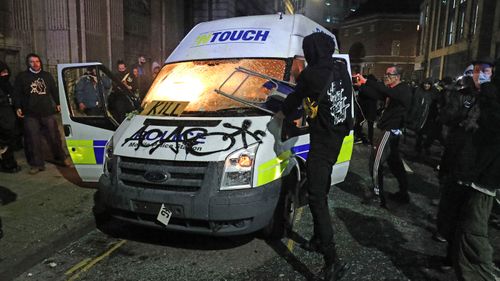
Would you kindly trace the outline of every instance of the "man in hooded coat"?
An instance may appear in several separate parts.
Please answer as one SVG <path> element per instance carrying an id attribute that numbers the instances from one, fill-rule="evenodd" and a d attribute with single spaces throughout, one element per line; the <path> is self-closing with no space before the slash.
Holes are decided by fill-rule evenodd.
<path id="1" fill-rule="evenodd" d="M 347 65 L 342 61 L 332 57 L 336 46 L 334 40 L 326 34 L 319 32 L 306 36 L 303 41 L 303 51 L 308 64 L 298 78 L 296 90 L 286 98 L 283 105 L 282 112 L 277 113 L 278 117 L 292 116 L 304 99 L 309 98 L 318 104 L 317 115 L 313 118 L 309 117 L 310 147 L 306 164 L 307 172 L 309 203 L 314 223 L 314 233 L 312 239 L 301 246 L 307 250 L 317 251 L 323 254 L 325 264 L 322 271 L 325 280 L 336 280 L 345 268 L 345 264 L 340 263 L 336 252 L 327 197 L 331 184 L 331 176 L 332 168 L 338 157 L 345 136 L 349 134 L 352 124 L 351 104 L 352 92 L 351 79 L 347 69 Z"/>

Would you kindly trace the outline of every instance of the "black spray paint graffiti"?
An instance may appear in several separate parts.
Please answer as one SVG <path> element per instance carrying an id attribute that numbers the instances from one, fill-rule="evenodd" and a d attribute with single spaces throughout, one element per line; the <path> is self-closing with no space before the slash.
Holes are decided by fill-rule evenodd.
<path id="1" fill-rule="evenodd" d="M 210 132 L 205 128 L 192 128 L 184 130 L 184 126 L 179 126 L 169 133 L 157 128 L 148 130 L 149 124 L 146 124 L 142 127 L 130 137 L 124 140 L 123 146 L 130 142 L 137 142 L 134 149 L 137 150 L 141 147 L 150 148 L 149 155 L 161 147 L 169 147 L 174 153 L 178 153 L 180 149 L 184 148 L 187 154 L 191 154 L 197 156 L 203 156 L 229 150 L 235 145 L 237 136 L 241 136 L 244 148 L 248 148 L 247 135 L 250 135 L 257 143 L 262 143 L 261 137 L 265 137 L 265 131 L 257 130 L 253 132 L 249 131 L 251 124 L 251 120 L 244 120 L 240 128 L 229 123 L 224 123 L 223 127 L 235 130 L 231 133 L 223 132 Z M 195 145 L 203 143 L 207 137 L 217 137 L 219 136 L 221 140 L 219 149 L 210 151 L 202 151 Z"/>

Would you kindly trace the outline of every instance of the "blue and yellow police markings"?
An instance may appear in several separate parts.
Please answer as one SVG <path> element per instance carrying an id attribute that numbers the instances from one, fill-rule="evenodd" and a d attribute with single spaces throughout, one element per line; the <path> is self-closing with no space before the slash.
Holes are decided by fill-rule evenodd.
<path id="1" fill-rule="evenodd" d="M 300 145 L 293 147 L 289 150 L 284 152 L 278 156 L 258 166 L 257 171 L 257 186 L 263 185 L 273 181 L 281 177 L 288 164 L 290 156 L 296 156 L 306 161 L 310 148 L 310 144 L 308 143 L 306 144 Z M 344 138 L 342 146 L 337 159 L 336 164 L 345 162 L 350 161 L 352 153 L 354 137 L 352 133 Z"/>
<path id="2" fill-rule="evenodd" d="M 343 139 L 343 143 L 337 159 L 336 164 L 342 163 L 345 162 L 350 161 L 352 153 L 354 137 L 351 133 Z M 307 160 L 308 153 L 310 149 L 310 144 L 302 144 L 304 145 L 299 145 L 291 148 L 292 154 L 304 160 Z"/>
<path id="3" fill-rule="evenodd" d="M 90 165 L 103 164 L 105 150 L 106 140 L 66 140 L 67 144 L 68 150 L 74 164 L 79 165 Z"/>

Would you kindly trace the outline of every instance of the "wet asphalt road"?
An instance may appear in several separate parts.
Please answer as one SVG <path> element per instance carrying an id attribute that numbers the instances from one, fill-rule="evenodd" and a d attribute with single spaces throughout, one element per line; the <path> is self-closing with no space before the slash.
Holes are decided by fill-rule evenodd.
<path id="1" fill-rule="evenodd" d="M 218 238 L 172 233 L 135 227 L 116 222 L 107 234 L 94 230 L 21 275 L 16 280 L 209 280 L 312 280 L 323 264 L 320 255 L 303 251 L 296 243 L 310 237 L 313 231 L 310 211 L 305 207 L 300 211 L 291 237 L 277 241 L 266 241 L 255 235 L 227 238 Z M 455 279 L 452 271 L 443 271 L 439 266 L 439 260 L 444 254 L 446 244 L 435 242 L 431 239 L 436 208 L 432 201 L 438 198 L 436 173 L 431 166 L 436 163 L 439 152 L 435 148 L 432 155 L 421 161 L 408 160 L 411 201 L 407 206 L 388 201 L 388 211 L 375 205 L 366 205 L 361 203 L 363 191 L 369 185 L 368 166 L 369 147 L 356 144 L 349 173 L 345 182 L 333 188 L 329 196 L 329 202 L 335 228 L 338 251 L 342 259 L 350 262 L 351 268 L 342 280 L 431 280 L 450 281 Z M 490 226 L 492 244 L 495 248 L 495 255 L 497 267 L 500 261 L 500 231 Z M 387 175 L 386 192 L 394 192 L 398 186 L 392 175 Z M 407 144 L 402 151 L 409 151 Z"/>

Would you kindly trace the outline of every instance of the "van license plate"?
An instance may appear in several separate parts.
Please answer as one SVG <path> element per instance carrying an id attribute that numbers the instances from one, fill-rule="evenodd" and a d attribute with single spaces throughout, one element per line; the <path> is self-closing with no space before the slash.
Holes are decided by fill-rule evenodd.
<path id="1" fill-rule="evenodd" d="M 159 212 L 157 216 L 157 220 L 166 226 L 167 226 L 172 215 L 172 211 L 168 210 L 163 203 L 162 205 Z"/>

